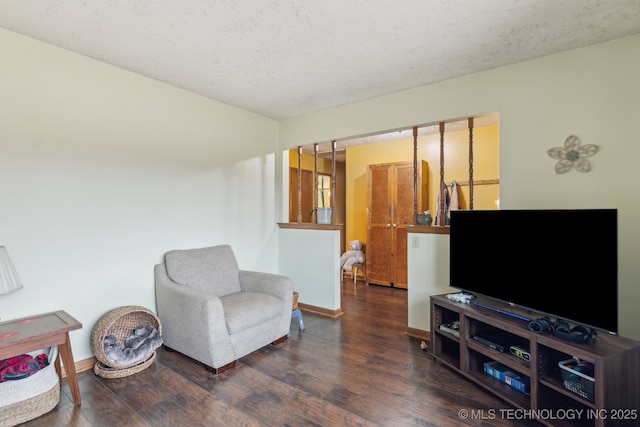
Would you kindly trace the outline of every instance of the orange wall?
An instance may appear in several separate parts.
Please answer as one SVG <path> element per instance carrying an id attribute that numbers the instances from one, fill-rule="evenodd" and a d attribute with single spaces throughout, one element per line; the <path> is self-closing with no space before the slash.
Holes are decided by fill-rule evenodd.
<path id="1" fill-rule="evenodd" d="M 366 242 L 367 171 L 370 164 L 405 162 L 413 162 L 413 138 L 397 141 L 356 146 L 346 149 L 346 197 L 345 242 L 356 239 Z M 499 125 L 473 129 L 474 181 L 494 179 L 499 179 Z M 469 131 L 465 130 L 444 132 L 444 182 L 469 181 Z M 437 206 L 437 197 L 440 178 L 440 134 L 420 136 L 417 142 L 417 159 L 428 163 L 427 174 L 428 200 L 424 208 L 431 210 L 434 217 Z M 474 185 L 474 210 L 497 209 L 495 201 L 499 199 L 499 185 Z M 459 186 L 459 202 L 463 209 L 469 209 L 469 186 Z"/>

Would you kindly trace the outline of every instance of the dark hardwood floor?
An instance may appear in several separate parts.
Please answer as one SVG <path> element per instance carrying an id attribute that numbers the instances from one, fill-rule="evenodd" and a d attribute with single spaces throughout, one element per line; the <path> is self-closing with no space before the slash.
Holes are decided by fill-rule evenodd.
<path id="1" fill-rule="evenodd" d="M 239 360 L 235 368 L 216 376 L 197 363 L 178 353 L 159 349 L 154 364 L 140 373 L 119 379 L 104 379 L 87 370 L 78 375 L 83 404 L 74 407 L 66 380 L 62 381 L 60 403 L 53 411 L 25 424 L 31 426 L 305 426 L 539 426 L 537 422 L 508 419 L 499 415 L 508 405 L 446 367 L 431 360 L 429 352 L 420 348 L 421 341 L 407 336 L 407 290 L 356 284 L 346 280 L 342 292 L 343 316 L 334 319 L 303 311 L 306 331 L 299 331 L 297 320 L 292 320 L 291 335 L 287 341 L 276 346 L 270 345 Z M 483 410 L 484 416 L 463 418 L 458 413 Z"/>

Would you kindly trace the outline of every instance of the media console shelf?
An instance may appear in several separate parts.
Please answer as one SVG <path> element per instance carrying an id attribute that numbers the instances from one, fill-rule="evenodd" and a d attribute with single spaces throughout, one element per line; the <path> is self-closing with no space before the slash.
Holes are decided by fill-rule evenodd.
<path id="1" fill-rule="evenodd" d="M 430 349 L 434 360 L 443 363 L 517 408 L 528 411 L 529 415 L 542 414 L 538 420 L 543 424 L 554 427 L 584 426 L 603 427 L 640 425 L 640 342 L 619 336 L 610 336 L 600 331 L 591 344 L 575 343 L 559 339 L 548 332 L 537 334 L 530 331 L 526 321 L 470 304 L 451 301 L 444 295 L 430 297 L 431 311 Z M 529 349 L 530 357 L 529 362 L 510 353 L 508 347 L 504 353 L 473 339 L 472 335 L 485 333 L 490 330 L 500 331 L 506 338 Z M 499 363 L 514 374 L 530 381 L 528 392 L 523 392 L 485 373 L 485 364 Z M 593 364 L 592 381 L 568 373 L 558 363 L 574 358 Z M 498 307 L 498 303 L 478 300 L 483 303 L 534 319 L 540 317 L 534 313 L 515 309 L 506 305 Z M 457 320 L 461 323 L 458 335 L 440 329 L 440 325 Z"/>

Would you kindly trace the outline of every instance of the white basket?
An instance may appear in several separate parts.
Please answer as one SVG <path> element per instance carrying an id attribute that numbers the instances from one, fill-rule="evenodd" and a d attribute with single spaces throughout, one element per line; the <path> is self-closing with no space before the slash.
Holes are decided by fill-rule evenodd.
<path id="1" fill-rule="evenodd" d="M 563 384 L 567 390 L 569 390 L 593 402 L 594 400 L 594 386 L 595 380 L 594 378 L 572 368 L 572 366 L 576 365 L 580 362 L 576 359 L 568 359 L 558 363 L 558 365 L 561 369 L 561 373 Z"/>
<path id="2" fill-rule="evenodd" d="M 60 391 L 60 381 L 54 365 L 58 355 L 58 346 L 52 346 L 48 352 L 49 365 L 26 378 L 18 380 L 0 382 L 0 426 L 11 426 L 22 423 L 49 412 L 59 403 Z"/>

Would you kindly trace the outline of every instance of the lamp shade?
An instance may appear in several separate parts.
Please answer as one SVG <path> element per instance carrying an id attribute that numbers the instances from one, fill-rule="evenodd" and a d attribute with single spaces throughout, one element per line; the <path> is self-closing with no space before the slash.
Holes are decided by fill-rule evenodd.
<path id="1" fill-rule="evenodd" d="M 12 262 L 5 247 L 0 245 L 0 294 L 7 294 L 20 289 L 23 287 L 22 283 Z"/>

